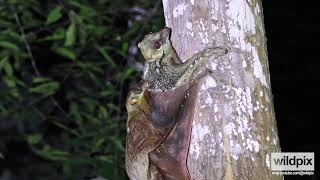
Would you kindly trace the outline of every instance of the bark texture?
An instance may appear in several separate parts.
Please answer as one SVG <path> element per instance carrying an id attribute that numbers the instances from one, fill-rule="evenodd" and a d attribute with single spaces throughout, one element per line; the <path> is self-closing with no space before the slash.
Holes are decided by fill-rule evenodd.
<path id="1" fill-rule="evenodd" d="M 270 163 L 271 152 L 279 152 L 280 148 L 275 119 L 268 66 L 266 41 L 261 0 L 163 0 L 164 12 L 166 25 L 172 29 L 172 42 L 178 54 L 183 60 L 188 58 L 197 52 L 207 47 L 222 46 L 229 48 L 229 53 L 224 57 L 212 60 L 206 67 L 212 70 L 212 74 L 203 79 L 198 95 L 196 110 L 193 121 L 192 134 L 187 164 L 192 178 L 200 180 L 205 179 L 251 179 L 255 180 L 264 179 L 282 179 L 282 177 L 271 174 Z"/>

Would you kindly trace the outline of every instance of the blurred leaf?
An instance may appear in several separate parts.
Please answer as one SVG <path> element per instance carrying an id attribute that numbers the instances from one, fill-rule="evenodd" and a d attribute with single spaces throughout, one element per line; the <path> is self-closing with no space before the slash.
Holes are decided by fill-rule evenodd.
<path id="1" fill-rule="evenodd" d="M 117 79 L 121 81 L 122 81 L 128 78 L 132 77 L 132 76 L 135 71 L 136 70 L 132 68 L 130 67 L 126 69 L 124 69 L 126 70 L 121 73 L 119 73 Z"/>
<path id="2" fill-rule="evenodd" d="M 11 76 L 13 75 L 13 69 L 10 63 L 9 62 L 9 58 L 10 57 L 6 56 L 0 60 L 0 70 L 3 69 L 5 71 L 6 75 Z"/>
<path id="3" fill-rule="evenodd" d="M 58 48 L 54 48 L 54 51 L 58 54 L 63 56 L 72 60 L 76 60 L 76 56 L 75 52 L 72 51 L 67 48 L 61 47 L 56 47 Z"/>
<path id="4" fill-rule="evenodd" d="M 88 6 L 83 3 L 82 3 L 75 1 L 69 1 L 69 4 L 79 8 L 80 9 L 80 13 L 78 13 L 82 16 L 89 17 L 95 16 L 97 14 L 96 10 Z"/>
<path id="5" fill-rule="evenodd" d="M 71 46 L 75 44 L 76 40 L 76 27 L 75 23 L 71 23 L 68 28 L 66 34 L 65 46 Z"/>
<path id="6" fill-rule="evenodd" d="M 53 34 L 52 32 L 52 34 L 41 39 L 39 39 L 40 43 L 42 41 L 56 41 L 65 39 L 65 29 L 63 28 L 57 28 Z"/>
<path id="7" fill-rule="evenodd" d="M 0 151 L 0 159 L 4 159 L 4 157 L 2 153 Z"/>
<path id="8" fill-rule="evenodd" d="M 78 134 L 77 130 L 71 129 L 69 128 L 65 125 L 56 121 L 52 121 L 52 125 L 53 124 L 62 129 L 70 133 L 71 134 L 76 135 L 74 136 L 79 136 L 79 132 Z"/>
<path id="9" fill-rule="evenodd" d="M 51 160 L 64 160 L 64 161 L 68 159 L 68 156 L 69 158 L 71 154 L 68 152 L 57 149 L 52 147 L 48 145 L 45 145 L 42 150 L 37 150 L 36 152 L 43 157 L 44 157 Z"/>
<path id="10" fill-rule="evenodd" d="M 113 60 L 109 55 L 106 50 L 101 47 L 98 45 L 96 46 L 98 50 L 105 59 L 105 61 L 106 59 L 108 63 L 114 68 L 116 67 L 116 65 Z"/>
<path id="11" fill-rule="evenodd" d="M 19 47 L 13 43 L 6 41 L 0 41 L 0 47 L 1 47 L 15 51 L 19 51 Z"/>
<path id="12" fill-rule="evenodd" d="M 119 139 L 115 138 L 111 138 L 112 141 L 116 146 L 119 150 L 124 151 L 125 151 L 125 147 L 123 145 L 120 141 Z"/>
<path id="13" fill-rule="evenodd" d="M 99 117 L 102 119 L 107 119 L 108 118 L 108 114 L 107 109 L 103 106 L 99 106 Z"/>
<path id="14" fill-rule="evenodd" d="M 98 155 L 98 159 L 102 161 L 108 162 L 109 163 L 113 163 L 112 158 L 111 156 L 103 155 L 99 156 Z"/>
<path id="15" fill-rule="evenodd" d="M 51 81 L 53 80 L 51 78 L 43 77 L 35 77 L 32 82 L 35 83 L 41 83 Z"/>
<path id="16" fill-rule="evenodd" d="M 69 106 L 70 112 L 75 118 L 77 121 L 81 121 L 82 120 L 79 109 L 78 104 L 75 102 L 71 102 Z"/>
<path id="17" fill-rule="evenodd" d="M 12 138 L 24 140 L 27 144 L 22 146 L 30 146 L 38 155 L 49 160 L 37 164 L 29 155 L 33 153 L 26 152 L 25 164 L 37 166 L 30 171 L 35 179 L 47 179 L 51 177 L 58 179 L 88 179 L 101 176 L 107 179 L 114 179 L 125 180 L 124 157 L 124 151 L 125 139 L 123 135 L 126 127 L 126 111 L 122 96 L 127 93 L 122 91 L 128 87 L 128 80 L 135 79 L 138 74 L 133 67 L 127 67 L 126 58 L 131 41 L 141 33 L 158 30 L 164 23 L 162 15 L 153 18 L 148 22 L 142 21 L 136 18 L 137 14 L 127 10 L 133 7 L 140 7 L 144 9 L 153 9 L 154 1 L 131 1 L 119 0 L 115 1 L 105 0 L 92 1 L 88 0 L 45 1 L 29 0 L 0 0 L 4 6 L 0 6 L 0 114 L 9 117 L 8 124 L 17 122 L 19 127 L 17 132 L 13 131 L 9 133 Z M 11 152 L 11 147 L 2 146 L 13 140 L 5 138 L 1 140 L 0 161 L 5 152 Z M 18 178 L 31 168 L 25 168 L 18 164 L 17 168 L 22 169 L 16 174 Z M 25 43 L 29 44 L 34 60 L 33 65 L 30 61 L 30 56 L 26 50 Z M 38 69 L 41 75 L 36 75 L 32 66 Z M 12 13 L 17 13 L 19 24 Z M 20 28 L 24 30 L 25 36 L 23 39 Z M 142 29 L 141 22 L 145 23 Z M 51 102 L 53 97 L 56 102 Z"/>
<path id="18" fill-rule="evenodd" d="M 16 86 L 16 82 L 14 77 L 12 76 L 4 76 L 3 79 L 7 86 L 11 88 L 17 87 Z"/>
<path id="19" fill-rule="evenodd" d="M 42 139 L 42 135 L 40 134 L 31 134 L 27 135 L 27 140 L 29 144 L 38 144 Z"/>
<path id="20" fill-rule="evenodd" d="M 57 21 L 62 17 L 62 12 L 61 14 L 62 7 L 60 6 L 55 7 L 53 10 L 52 9 L 48 16 L 46 22 L 47 25 L 51 24 Z"/>
<path id="21" fill-rule="evenodd" d="M 108 103 L 107 106 L 110 110 L 113 110 L 117 112 L 119 111 L 119 107 L 116 106 L 112 103 Z"/>
<path id="22" fill-rule="evenodd" d="M 123 53 L 127 53 L 127 52 L 129 48 L 129 43 L 128 42 L 124 42 L 123 44 L 122 42 L 122 51 Z"/>
<path id="23" fill-rule="evenodd" d="M 106 139 L 103 137 L 100 138 L 96 141 L 94 145 L 95 149 L 100 148 L 105 141 Z"/>
<path id="24" fill-rule="evenodd" d="M 44 94 L 45 95 L 50 95 L 55 93 L 59 88 L 60 87 L 58 82 L 47 82 L 49 83 L 44 83 L 37 86 L 29 89 L 29 92 L 36 93 Z"/>

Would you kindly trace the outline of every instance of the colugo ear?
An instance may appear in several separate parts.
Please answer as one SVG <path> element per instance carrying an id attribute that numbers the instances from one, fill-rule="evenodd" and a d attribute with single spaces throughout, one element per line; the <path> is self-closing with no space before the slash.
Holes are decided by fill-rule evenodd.
<path id="1" fill-rule="evenodd" d="M 165 42 L 166 41 L 170 40 L 171 32 L 172 32 L 170 28 L 168 27 L 166 27 L 161 30 L 162 38 Z"/>

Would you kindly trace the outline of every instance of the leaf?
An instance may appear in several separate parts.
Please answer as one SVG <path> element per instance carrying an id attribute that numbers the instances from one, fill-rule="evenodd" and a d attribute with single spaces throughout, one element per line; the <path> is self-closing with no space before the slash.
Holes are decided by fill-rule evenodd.
<path id="1" fill-rule="evenodd" d="M 124 151 L 125 151 L 125 147 L 123 145 L 120 140 L 114 137 L 110 138 L 110 139 L 116 146 L 119 150 Z"/>
<path id="2" fill-rule="evenodd" d="M 52 24 L 53 23 L 57 21 L 62 17 L 62 12 L 61 14 L 62 7 L 60 6 L 55 7 L 53 10 L 52 9 L 48 16 L 46 21 L 46 25 Z"/>
<path id="3" fill-rule="evenodd" d="M 136 71 L 132 68 L 130 67 L 126 69 L 124 69 L 126 70 L 118 74 L 117 79 L 122 80 L 124 80 L 133 76 L 133 73 Z"/>
<path id="4" fill-rule="evenodd" d="M 76 120 L 80 122 L 81 122 L 82 118 L 80 113 L 78 104 L 75 102 L 71 102 L 69 106 L 69 110 L 71 115 L 73 115 Z"/>
<path id="5" fill-rule="evenodd" d="M 13 72 L 11 64 L 9 62 L 9 58 L 10 57 L 6 56 L 5 57 L 1 59 L 0 64 L 0 70 L 3 69 L 4 71 L 8 76 L 12 76 L 13 74 Z"/>
<path id="6" fill-rule="evenodd" d="M 40 43 L 42 41 L 54 41 L 63 40 L 65 37 L 65 29 L 63 28 L 59 28 L 55 30 L 56 31 L 52 33 L 52 34 L 41 39 L 39 39 Z"/>
<path id="7" fill-rule="evenodd" d="M 69 4 L 73 6 L 78 7 L 80 10 L 79 14 L 81 15 L 79 16 L 87 17 L 88 17 L 88 18 L 96 15 L 97 13 L 95 9 L 83 4 L 84 3 L 80 3 L 75 1 L 70 1 Z"/>
<path id="8" fill-rule="evenodd" d="M 12 88 L 16 87 L 16 83 L 14 78 L 12 77 L 14 76 L 4 76 L 3 79 L 7 86 L 11 88 Z"/>
<path id="9" fill-rule="evenodd" d="M 129 48 L 129 43 L 128 42 L 124 42 L 123 44 L 122 42 L 122 51 L 123 53 L 127 53 L 127 52 Z"/>
<path id="10" fill-rule="evenodd" d="M 101 137 L 95 142 L 94 147 L 97 148 L 101 148 L 102 144 L 104 143 L 106 139 L 103 137 Z"/>
<path id="11" fill-rule="evenodd" d="M 99 106 L 99 117 L 102 119 L 107 119 L 108 118 L 108 114 L 107 109 L 103 106 Z"/>
<path id="12" fill-rule="evenodd" d="M 59 88 L 60 86 L 58 82 L 48 82 L 50 83 L 45 83 L 29 89 L 29 92 L 34 93 L 36 93 L 48 95 L 54 94 Z"/>
<path id="13" fill-rule="evenodd" d="M 49 146 L 50 145 L 45 145 L 43 149 L 39 151 L 39 150 L 36 151 L 38 154 L 46 158 L 53 160 L 66 160 L 72 155 L 68 152 L 57 149 L 54 148 Z"/>
<path id="14" fill-rule="evenodd" d="M 45 77 L 35 77 L 32 82 L 35 83 L 41 83 L 45 82 L 52 81 L 52 79 Z"/>
<path id="15" fill-rule="evenodd" d="M 68 28 L 66 34 L 65 46 L 71 46 L 75 44 L 76 40 L 76 27 L 75 23 L 71 23 Z"/>
<path id="16" fill-rule="evenodd" d="M 61 47 L 56 47 L 58 48 L 54 48 L 54 51 L 58 54 L 63 56 L 72 60 L 76 60 L 76 54 L 72 51 L 67 48 Z"/>
<path id="17" fill-rule="evenodd" d="M 40 134 L 30 134 L 27 136 L 27 140 L 29 144 L 38 144 L 42 139 L 42 135 Z"/>
<path id="18" fill-rule="evenodd" d="M 96 157 L 101 161 L 108 162 L 109 163 L 113 163 L 112 158 L 109 154 L 109 156 L 107 155 L 103 155 Z"/>
<path id="19" fill-rule="evenodd" d="M 8 60 L 7 63 L 5 63 L 3 68 L 5 72 L 8 76 L 12 76 L 13 74 L 13 70 L 12 66 L 9 62 Z"/>
<path id="20" fill-rule="evenodd" d="M 10 42 L 6 41 L 0 41 L 0 47 L 1 47 L 15 51 L 19 51 L 19 47 L 16 45 Z"/>
<path id="21" fill-rule="evenodd" d="M 113 60 L 109 55 L 107 51 L 98 45 L 96 47 L 101 54 L 114 69 L 116 66 L 116 65 Z"/>

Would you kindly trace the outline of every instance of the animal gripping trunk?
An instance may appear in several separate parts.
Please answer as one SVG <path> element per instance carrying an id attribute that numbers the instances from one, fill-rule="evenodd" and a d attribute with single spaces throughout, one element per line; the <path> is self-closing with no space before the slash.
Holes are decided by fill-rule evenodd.
<path id="1" fill-rule="evenodd" d="M 227 55 L 210 61 L 206 67 L 211 69 L 211 76 L 207 76 L 199 86 L 199 92 L 193 120 L 191 140 L 187 163 L 189 172 L 192 179 L 210 180 L 221 179 L 240 179 L 257 180 L 282 179 L 283 177 L 272 174 L 270 161 L 272 152 L 280 152 L 280 147 L 273 105 L 269 74 L 266 41 L 261 0 L 163 0 L 164 14 L 167 27 L 172 28 L 171 41 L 179 57 L 184 61 L 203 49 L 210 47 L 227 47 L 228 51 Z"/>

